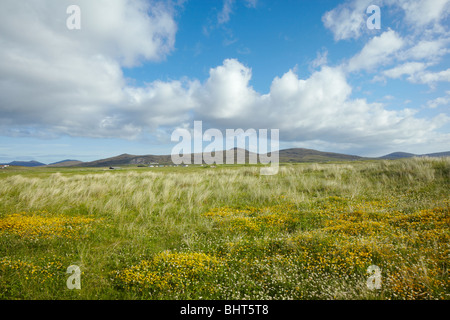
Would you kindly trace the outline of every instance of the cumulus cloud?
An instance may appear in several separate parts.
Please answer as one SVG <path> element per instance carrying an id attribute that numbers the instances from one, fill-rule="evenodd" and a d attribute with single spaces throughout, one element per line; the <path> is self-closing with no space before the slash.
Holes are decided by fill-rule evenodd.
<path id="1" fill-rule="evenodd" d="M 373 80 L 378 81 L 386 81 L 386 79 L 399 79 L 403 78 L 412 83 L 425 84 L 433 88 L 440 82 L 450 82 L 450 69 L 439 69 L 439 65 L 444 57 L 450 53 L 448 46 L 450 42 L 448 26 L 442 23 L 450 14 L 450 0 L 384 0 L 377 3 L 382 9 L 382 14 L 391 10 L 404 13 L 402 21 L 413 31 L 406 36 L 401 36 L 401 31 L 387 30 L 367 41 L 361 51 L 343 63 L 345 72 L 356 73 L 363 71 L 375 73 Z M 363 0 L 352 0 L 344 3 L 323 15 L 323 24 L 333 32 L 335 40 L 356 39 L 360 37 L 367 28 L 363 22 L 362 17 L 369 3 Z M 429 69 L 434 66 L 434 70 Z"/>
<path id="2" fill-rule="evenodd" d="M 404 41 L 394 30 L 389 30 L 384 32 L 379 36 L 375 36 L 369 41 L 367 43 L 360 52 L 350 59 L 347 65 L 347 70 L 351 72 L 362 70 L 371 70 L 380 65 L 387 63 L 394 53 L 403 47 Z"/>
<path id="3" fill-rule="evenodd" d="M 437 82 L 450 82 L 450 69 L 435 72 L 427 70 L 427 68 L 430 64 L 419 62 L 408 62 L 390 69 L 386 70 L 382 72 L 383 76 L 394 79 L 398 79 L 405 75 L 407 80 L 413 83 L 417 83 L 426 84 L 430 86 L 430 87 L 434 87 Z M 376 77 L 375 80 L 382 80 L 382 77 Z"/>
<path id="4" fill-rule="evenodd" d="M 251 70 L 240 63 L 236 60 L 232 59 L 226 59 L 222 65 L 210 70 L 209 77 L 203 86 L 196 91 L 195 96 L 197 102 L 197 106 L 196 110 L 201 114 L 212 118 L 223 119 L 235 118 L 244 113 L 249 109 L 257 94 L 248 84 L 251 78 Z"/>
<path id="5" fill-rule="evenodd" d="M 325 27 L 332 31 L 335 41 L 350 39 L 357 39 L 368 30 L 366 26 L 366 21 L 369 16 L 365 12 L 370 5 L 377 5 L 385 9 L 401 10 L 404 14 L 404 21 L 414 30 L 418 33 L 423 33 L 425 27 L 431 27 L 434 32 L 446 32 L 441 23 L 450 13 L 450 0 L 380 0 L 376 1 L 370 0 L 350 0 L 325 13 L 322 18 Z"/>
<path id="6" fill-rule="evenodd" d="M 426 60 L 436 61 L 450 52 L 449 48 L 447 47 L 450 41 L 450 38 L 440 38 L 431 40 L 425 39 L 418 41 L 418 43 L 412 46 L 408 49 L 403 52 L 399 57 L 399 59 L 406 60 L 408 59 L 419 60 L 425 59 Z"/>
<path id="7" fill-rule="evenodd" d="M 199 87 L 195 117 L 214 124 L 219 127 L 229 125 L 233 127 L 272 128 L 280 129 L 281 139 L 285 141 L 292 141 L 308 143 L 314 141 L 323 144 L 339 144 L 380 148 L 389 144 L 396 146 L 406 143 L 417 143 L 433 134 L 434 130 L 442 124 L 437 119 L 427 120 L 415 117 L 416 111 L 409 109 L 388 112 L 381 103 L 370 103 L 363 99 L 351 99 L 352 89 L 346 78 L 346 74 L 342 68 L 324 66 L 306 79 L 300 79 L 294 71 L 290 70 L 280 77 L 276 77 L 273 81 L 268 94 L 262 94 L 254 91 L 249 84 L 252 70 L 236 60 L 226 60 L 223 65 L 211 70 L 209 79 Z"/>
<path id="8" fill-rule="evenodd" d="M 427 65 L 425 63 L 419 62 L 408 62 L 390 69 L 384 71 L 383 74 L 388 77 L 391 78 L 397 79 L 405 75 L 411 76 L 426 69 Z"/>
<path id="9" fill-rule="evenodd" d="M 122 112 L 130 123 L 134 123 L 140 127 L 143 128 L 156 130 L 159 126 L 173 126 L 188 121 L 190 118 L 188 114 L 195 106 L 193 96 L 199 86 L 198 81 L 178 81 L 164 82 L 159 80 L 148 84 L 144 87 L 127 87 L 124 89 L 126 98 L 128 99 Z"/>
<path id="10" fill-rule="evenodd" d="M 333 33 L 334 37 L 336 41 L 354 38 L 359 38 L 364 30 L 365 24 L 367 18 L 366 13 L 367 6 L 374 4 L 373 1 L 365 0 L 356 0 L 354 1 L 348 1 L 327 12 L 323 15 L 322 20 L 326 28 L 330 29 Z"/>
<path id="11" fill-rule="evenodd" d="M 450 104 L 450 91 L 446 91 L 446 95 L 445 96 L 436 98 L 428 101 L 427 103 L 427 107 L 434 109 L 440 106 L 449 106 Z"/>
<path id="12" fill-rule="evenodd" d="M 443 19 L 447 17 L 450 12 L 450 0 L 388 0 L 385 2 L 389 5 L 394 5 L 399 7 L 404 10 L 405 16 L 405 21 L 409 24 L 414 27 L 423 27 L 427 25 L 433 24 L 435 25 L 440 23 Z"/>
<path id="13" fill-rule="evenodd" d="M 0 2 L 0 41 L 2 45 L 0 52 L 0 102 L 2 131 L 7 134 L 18 130 L 24 133 L 36 134 L 34 128 L 45 128 L 50 137 L 56 132 L 77 135 L 135 137 L 142 131 L 124 116 L 128 98 L 124 90 L 126 86 L 121 67 L 137 65 L 142 61 L 163 59 L 173 48 L 176 30 L 176 26 L 171 9 L 160 3 L 152 3 L 142 0 L 133 1 L 121 0 L 112 2 L 104 0 L 95 1 L 81 0 L 76 3 L 81 7 L 82 26 L 81 30 L 69 30 L 66 26 L 66 8 L 72 3 L 68 1 L 51 1 L 37 0 L 32 3 L 9 0 Z M 13 124 L 17 126 L 13 131 L 7 127 Z"/>
<path id="14" fill-rule="evenodd" d="M 412 77 L 412 81 L 414 82 L 426 84 L 433 85 L 437 82 L 450 82 L 450 68 L 448 68 L 448 69 L 436 72 L 428 71 L 430 72 L 423 72 L 416 74 Z"/>

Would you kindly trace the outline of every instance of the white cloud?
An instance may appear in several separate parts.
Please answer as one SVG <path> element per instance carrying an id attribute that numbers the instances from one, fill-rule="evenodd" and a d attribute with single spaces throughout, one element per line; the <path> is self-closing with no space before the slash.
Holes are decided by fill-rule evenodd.
<path id="1" fill-rule="evenodd" d="M 409 24 L 415 27 L 423 27 L 429 24 L 436 24 L 446 17 L 450 12 L 450 0 L 388 0 L 387 3 L 391 5 L 395 5 L 400 7 L 404 10 L 405 14 L 405 21 Z"/>
<path id="2" fill-rule="evenodd" d="M 435 108 L 442 105 L 445 106 L 450 106 L 450 91 L 446 91 L 446 96 L 436 98 L 427 102 L 427 107 L 434 109 Z"/>
<path id="3" fill-rule="evenodd" d="M 221 24 L 228 22 L 230 20 L 230 16 L 232 12 L 232 8 L 235 1 L 236 0 L 224 0 L 223 8 L 222 9 L 219 13 L 217 19 L 218 19 L 218 23 Z"/>
<path id="4" fill-rule="evenodd" d="M 199 103 L 198 112 L 211 118 L 226 119 L 233 118 L 246 111 L 247 107 L 253 100 L 256 94 L 254 90 L 248 86 L 251 76 L 251 70 L 240 63 L 236 60 L 232 59 L 226 59 L 222 65 L 210 70 L 210 74 L 208 79 L 204 85 L 195 92 L 196 99 Z"/>
<path id="5" fill-rule="evenodd" d="M 393 30 L 389 30 L 378 36 L 374 37 L 370 40 L 367 43 L 360 52 L 350 59 L 346 67 L 349 72 L 352 72 L 362 70 L 372 70 L 382 64 L 388 63 L 393 54 L 402 48 L 404 44 L 404 40 Z"/>
<path id="6" fill-rule="evenodd" d="M 111 2 L 106 0 L 96 1 L 83 0 L 78 2 L 81 8 L 83 25 L 80 45 L 94 47 L 90 50 L 112 53 L 112 58 L 117 59 L 123 65 L 129 67 L 134 66 L 142 60 L 161 60 L 174 48 L 175 36 L 177 29 L 171 10 L 161 2 L 150 3 L 142 0 L 135 1 L 125 0 Z"/>
<path id="7" fill-rule="evenodd" d="M 312 68 L 317 68 L 321 66 L 326 65 L 328 61 L 328 51 L 325 50 L 324 52 L 318 52 L 316 57 L 311 63 Z"/>
<path id="8" fill-rule="evenodd" d="M 433 85 L 437 82 L 450 82 L 450 68 L 448 69 L 436 72 L 424 72 L 418 73 L 414 75 L 411 77 L 411 81 L 414 82 L 426 84 Z"/>
<path id="9" fill-rule="evenodd" d="M 450 68 L 445 70 L 435 72 L 427 70 L 427 67 L 431 64 L 427 64 L 420 62 L 408 62 L 393 68 L 383 71 L 382 74 L 384 76 L 376 76 L 374 80 L 382 81 L 386 77 L 396 79 L 398 79 L 405 75 L 407 80 L 412 83 L 419 83 L 428 85 L 433 88 L 437 82 L 450 82 Z"/>
<path id="10" fill-rule="evenodd" d="M 446 38 L 439 38 L 441 39 L 425 40 L 420 40 L 419 42 L 403 52 L 399 55 L 399 59 L 404 60 L 410 59 L 415 60 L 423 60 L 421 59 L 430 60 L 435 60 L 442 57 L 450 52 L 450 50 L 447 46 L 450 40 Z"/>
<path id="11" fill-rule="evenodd" d="M 387 111 L 381 103 L 370 103 L 363 99 L 351 99 L 352 88 L 347 82 L 345 73 L 341 68 L 323 67 L 306 79 L 299 79 L 295 72 L 291 70 L 273 80 L 269 93 L 263 94 L 254 91 L 249 85 L 251 70 L 235 60 L 226 60 L 223 65 L 211 70 L 209 79 L 199 88 L 195 118 L 203 120 L 215 127 L 252 128 L 279 128 L 282 140 L 300 142 L 321 141 L 326 144 L 338 144 L 365 147 L 399 146 L 410 143 L 417 143 L 434 134 L 433 130 L 440 125 L 437 119 L 427 120 L 415 117 L 415 111 L 409 108 L 397 111 Z"/>
<path id="12" fill-rule="evenodd" d="M 406 1 L 395 1 L 385 0 L 381 3 L 383 11 L 393 8 L 402 10 L 405 14 L 404 21 L 409 24 L 418 28 L 421 32 L 413 32 L 404 37 L 399 32 L 389 29 L 378 36 L 372 37 L 364 46 L 361 51 L 342 64 L 345 71 L 350 73 L 363 71 L 376 73 L 373 80 L 386 82 L 386 79 L 399 79 L 406 75 L 406 80 L 412 83 L 419 83 L 434 87 L 436 83 L 450 81 L 449 69 L 438 70 L 443 57 L 450 53 L 448 46 L 450 40 L 445 26 L 439 26 L 450 10 L 450 0 L 444 0 L 424 1 L 420 0 Z M 356 28 L 356 22 L 348 16 L 359 15 L 367 3 L 362 0 L 353 0 L 340 5 L 326 14 L 323 18 L 326 27 L 332 27 L 327 24 L 327 18 L 333 18 L 333 31 L 336 39 L 358 38 L 361 34 L 361 29 Z M 430 66 L 436 66 L 435 70 L 430 70 Z"/>
<path id="13" fill-rule="evenodd" d="M 450 14 L 450 0 L 380 0 L 376 1 L 370 0 L 350 0 L 339 5 L 335 8 L 325 13 L 322 18 L 325 27 L 332 31 L 335 41 L 350 39 L 357 39 L 368 30 L 366 26 L 366 21 L 369 16 L 366 13 L 366 9 L 371 5 L 377 5 L 382 8 L 382 22 L 383 20 L 383 11 L 391 9 L 399 9 L 403 11 L 404 15 L 404 21 L 418 33 L 422 33 L 426 27 L 437 33 L 445 33 L 445 27 L 439 24 Z"/>
<path id="14" fill-rule="evenodd" d="M 222 24 L 227 23 L 230 19 L 230 17 L 233 12 L 233 8 L 235 4 L 236 0 L 223 0 L 223 6 L 217 17 L 217 21 L 219 25 Z M 249 8 L 256 8 L 258 0 L 244 0 L 243 2 L 246 7 Z"/>
<path id="15" fill-rule="evenodd" d="M 185 121 L 189 120 L 188 111 L 193 109 L 195 106 L 193 99 L 193 94 L 199 86 L 198 81 L 173 81 L 169 82 L 155 81 L 146 86 L 137 88 L 132 87 L 128 87 L 124 89 L 127 99 L 126 107 L 122 111 L 130 123 L 134 123 L 142 129 L 155 129 L 160 126 L 172 126 Z"/>
<path id="16" fill-rule="evenodd" d="M 408 62 L 390 69 L 383 71 L 383 75 L 387 76 L 387 77 L 396 79 L 402 77 L 403 75 L 407 75 L 411 76 L 426 69 L 427 65 L 425 63 L 419 62 Z"/>
<path id="17" fill-rule="evenodd" d="M 37 0 L 32 3 L 9 0 L 5 0 L 0 3 L 0 40 L 2 47 L 0 54 L 0 104 L 2 132 L 12 134 L 16 133 L 36 135 L 42 134 L 42 128 L 46 128 L 48 137 L 60 133 L 75 135 L 133 137 L 140 133 L 141 129 L 130 121 L 125 114 L 127 97 L 123 89 L 127 87 L 120 67 L 135 65 L 144 60 L 161 60 L 173 49 L 176 28 L 172 10 L 161 3 L 149 3 L 143 0 L 132 1 L 122 0 L 112 2 L 104 0 L 95 1 L 81 0 L 77 2 L 81 9 L 82 30 L 68 30 L 66 26 L 66 9 L 70 1 L 51 1 Z M 16 126 L 13 130 L 10 125 Z"/>
<path id="18" fill-rule="evenodd" d="M 369 5 L 374 4 L 373 1 L 367 0 L 357 0 L 353 1 L 348 1 L 340 5 L 334 9 L 325 13 L 322 18 L 324 25 L 333 32 L 334 38 L 336 41 L 354 38 L 359 38 L 362 33 L 367 18 L 366 14 L 366 10 Z"/>

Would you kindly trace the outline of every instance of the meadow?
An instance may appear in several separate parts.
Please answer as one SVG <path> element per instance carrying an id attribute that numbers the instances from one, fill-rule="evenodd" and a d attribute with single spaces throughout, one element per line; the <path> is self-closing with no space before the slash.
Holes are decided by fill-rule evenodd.
<path id="1" fill-rule="evenodd" d="M 117 171 L 89 168 L 10 168 L 0 171 L 0 299 L 316 299 L 407 299 L 450 299 L 450 158 L 413 158 L 415 159 L 296 164 L 282 164 L 277 175 L 263 177 L 258 166 L 233 166 L 174 168 L 126 168 Z M 68 290 L 66 268 L 75 264 L 81 268 L 81 289 Z M 366 271 L 372 264 L 379 267 L 381 283 L 379 289 L 370 288 L 366 282 L 371 275 Z"/>

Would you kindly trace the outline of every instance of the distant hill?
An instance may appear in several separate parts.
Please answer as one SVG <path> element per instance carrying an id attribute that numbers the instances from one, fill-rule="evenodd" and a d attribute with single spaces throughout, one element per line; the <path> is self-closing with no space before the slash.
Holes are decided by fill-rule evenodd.
<path id="1" fill-rule="evenodd" d="M 416 156 L 415 154 L 402 152 L 395 152 L 378 158 L 381 159 L 389 159 L 391 160 L 403 158 L 408 158 Z"/>
<path id="2" fill-rule="evenodd" d="M 173 164 L 171 155 L 139 155 L 121 154 L 121 155 L 109 158 L 88 162 L 81 163 L 79 166 L 86 167 L 108 167 L 112 166 L 135 165 L 150 165 L 152 164 L 169 165 Z M 237 163 L 238 149 L 234 147 L 233 151 L 234 163 Z M 245 159 L 246 163 L 248 163 L 249 158 L 252 153 L 244 149 Z M 194 164 L 194 159 L 197 154 L 191 154 L 186 156 L 190 158 L 190 163 Z M 223 159 L 223 163 L 226 163 L 226 152 L 221 152 Z M 212 154 L 215 156 L 215 153 Z"/>
<path id="3" fill-rule="evenodd" d="M 172 163 L 170 155 L 146 155 L 138 156 L 140 155 L 121 154 L 121 155 L 114 157 L 88 162 L 84 162 L 77 165 L 84 167 L 104 167 L 124 165 L 128 165 L 149 164 L 153 163 L 164 164 L 170 164 Z"/>
<path id="4" fill-rule="evenodd" d="M 444 152 L 421 155 L 417 155 L 410 153 L 400 152 L 396 152 L 377 158 L 371 158 L 345 154 L 319 151 L 311 149 L 298 148 L 279 150 L 279 161 L 282 163 L 317 162 L 340 161 L 351 161 L 375 159 L 396 159 L 426 156 L 433 157 L 450 156 L 450 152 Z M 92 167 L 105 167 L 131 165 L 145 165 L 156 164 L 164 165 L 173 164 L 172 160 L 170 155 L 139 155 L 121 154 L 121 155 L 109 158 L 88 162 L 82 162 L 74 164 L 73 166 Z M 245 163 L 249 163 L 249 159 L 256 154 L 244 149 L 232 148 L 234 163 L 237 163 L 238 151 L 244 152 Z M 223 163 L 226 164 L 226 150 L 222 152 Z M 196 154 L 190 154 L 190 163 L 194 163 L 194 158 Z M 259 163 L 259 155 L 256 155 L 257 159 Z M 269 157 L 272 154 L 268 153 Z"/>
<path id="5" fill-rule="evenodd" d="M 324 152 L 311 149 L 297 148 L 290 149 L 279 150 L 279 158 L 280 162 L 318 162 L 342 160 L 359 160 L 368 159 L 359 156 L 328 152 Z"/>
<path id="6" fill-rule="evenodd" d="M 76 160 L 63 160 L 58 162 L 52 163 L 47 165 L 47 167 L 66 167 L 77 166 L 83 163 L 82 161 Z"/>
<path id="7" fill-rule="evenodd" d="M 320 162 L 337 161 L 348 161 L 385 159 L 390 160 L 415 157 L 439 157 L 450 156 L 450 151 L 418 155 L 412 153 L 400 152 L 395 152 L 376 158 L 371 158 L 345 154 L 329 152 L 325 152 L 311 149 L 299 148 L 278 150 L 280 163 Z M 77 160 L 64 160 L 46 165 L 36 161 L 14 161 L 6 164 L 13 166 L 38 167 L 36 166 L 58 167 L 108 167 L 132 165 L 149 165 L 153 164 L 168 165 L 173 164 L 171 155 L 133 155 L 124 153 L 118 156 L 88 162 L 84 162 Z M 244 149 L 234 148 L 227 151 L 232 152 L 233 159 L 233 163 L 238 163 L 237 159 L 239 152 L 243 152 L 245 161 L 243 163 L 249 163 L 254 156 L 259 163 L 260 155 L 252 153 Z M 221 151 L 223 163 L 226 164 L 226 160 L 227 152 Z M 194 163 L 195 154 L 190 154 L 190 163 Z M 267 156 L 271 156 L 270 152 Z"/>
<path id="8" fill-rule="evenodd" d="M 367 159 L 359 156 L 327 152 L 323 152 L 311 149 L 293 148 L 294 149 L 279 150 L 279 158 L 280 162 L 320 162 L 346 160 L 358 160 Z M 88 167 L 102 167 L 130 165 L 137 165 L 141 164 L 148 165 L 157 163 L 160 164 L 173 164 L 172 160 L 170 155 L 139 155 L 121 154 L 121 155 L 109 158 L 88 162 L 79 163 L 77 166 Z M 233 163 L 237 163 L 237 159 L 239 154 L 239 150 L 244 153 L 245 163 L 248 163 L 252 156 L 256 156 L 257 161 L 259 162 L 259 155 L 257 155 L 244 149 L 233 148 L 231 150 L 234 161 Z M 226 150 L 222 152 L 223 163 L 226 164 Z M 187 156 L 192 160 L 189 162 L 194 163 L 195 154 L 191 154 Z M 212 156 L 216 156 L 214 152 Z M 271 156 L 271 152 L 267 155 Z"/>
<path id="9" fill-rule="evenodd" d="M 45 164 L 40 162 L 34 161 L 34 160 L 32 161 L 14 161 L 9 163 L 5 163 L 8 165 L 13 166 L 15 166 L 32 167 L 45 166 Z"/>
<path id="10" fill-rule="evenodd" d="M 410 153 L 400 152 L 395 152 L 378 158 L 381 159 L 387 159 L 392 160 L 404 158 L 419 157 L 441 157 L 450 156 L 450 150 L 446 152 L 432 153 L 419 155 Z"/>
<path id="11" fill-rule="evenodd" d="M 450 156 L 450 151 L 445 152 L 433 153 L 423 155 L 421 156 L 436 157 L 443 157 Z"/>

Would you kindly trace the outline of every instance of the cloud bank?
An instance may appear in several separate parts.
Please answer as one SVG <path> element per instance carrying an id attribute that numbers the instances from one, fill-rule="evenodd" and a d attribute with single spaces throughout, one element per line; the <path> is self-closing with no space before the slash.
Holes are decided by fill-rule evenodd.
<path id="1" fill-rule="evenodd" d="M 444 38 L 423 40 L 414 46 L 391 29 L 369 40 L 359 53 L 337 66 L 328 66 L 325 58 L 319 65 L 321 69 L 313 71 L 309 77 L 302 79 L 292 69 L 273 79 L 269 93 L 260 93 L 251 88 L 252 69 L 235 59 L 225 59 L 221 65 L 211 68 L 207 80 L 187 79 L 168 81 L 155 81 L 139 87 L 129 84 L 123 75 L 122 67 L 137 66 L 144 61 L 162 61 L 173 50 L 177 29 L 173 8 L 162 2 L 148 2 L 143 0 L 91 1 L 77 1 L 82 9 L 83 23 L 81 30 L 71 31 L 65 27 L 65 10 L 70 2 L 35 0 L 32 4 L 9 0 L 0 3 L 0 113 L 0 134 L 8 136 L 27 136 L 50 138 L 65 135 L 80 137 L 137 139 L 147 134 L 166 132 L 168 137 L 174 128 L 192 126 L 194 120 L 202 120 L 213 128 L 280 128 L 280 139 L 287 142 L 334 146 L 345 148 L 379 150 L 410 145 L 438 144 L 449 139 L 449 134 L 439 134 L 436 130 L 449 120 L 444 114 L 431 120 L 420 118 L 414 109 L 387 110 L 383 104 L 352 98 L 352 88 L 347 79 L 352 73 L 371 70 L 393 62 L 402 62 L 382 73 L 383 78 L 400 78 L 407 75 L 409 81 L 427 83 L 450 80 L 449 69 L 436 72 L 427 71 L 427 67 L 448 52 Z M 351 10 L 365 5 L 365 1 L 355 1 L 351 6 L 341 6 L 324 16 L 324 25 L 330 27 L 331 21 L 351 16 L 350 25 L 334 29 L 336 40 L 360 36 L 361 31 L 355 27 L 359 21 Z M 447 7 L 445 1 L 441 1 L 442 6 L 424 17 L 416 17 L 413 9 L 405 9 L 407 22 L 436 25 L 441 21 Z M 444 100 L 430 102 L 430 107 L 443 104 Z M 436 46 L 431 55 L 427 50 L 432 45 Z"/>

